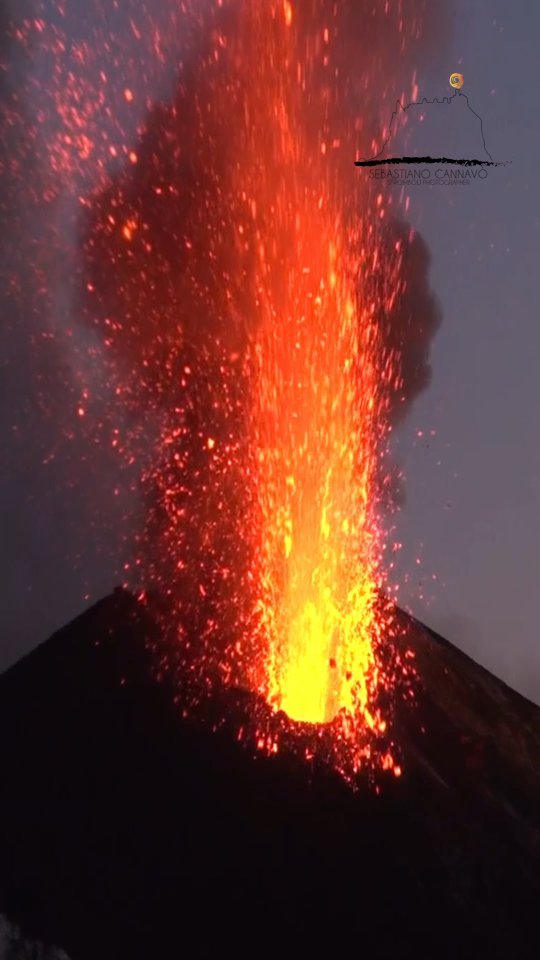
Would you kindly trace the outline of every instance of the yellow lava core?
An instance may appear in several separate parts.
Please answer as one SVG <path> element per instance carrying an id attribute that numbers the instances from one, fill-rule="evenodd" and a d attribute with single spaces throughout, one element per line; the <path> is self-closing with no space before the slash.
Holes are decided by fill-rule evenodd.
<path id="1" fill-rule="evenodd" d="M 245 252 L 246 276 L 252 281 L 259 319 L 250 346 L 253 375 L 253 393 L 250 430 L 254 465 L 254 535 L 257 547 L 252 578 L 256 585 L 259 646 L 262 654 L 253 670 L 257 687 L 276 710 L 284 711 L 291 719 L 316 724 L 330 723 L 340 713 L 361 717 L 366 728 L 380 727 L 381 721 L 374 704 L 378 678 L 375 650 L 380 543 L 376 517 L 375 484 L 385 406 L 384 385 L 389 363 L 380 343 L 374 305 L 361 288 L 362 268 L 378 263 L 377 226 L 381 213 L 374 203 L 369 211 L 366 191 L 354 178 L 351 159 L 345 174 L 340 148 L 343 137 L 325 138 L 335 110 L 330 86 L 314 79 L 328 57 L 328 29 L 313 40 L 297 31 L 289 3 L 246 3 L 237 42 L 242 111 L 231 193 L 238 199 L 237 250 Z M 352 216 L 346 205 L 363 199 L 363 215 Z"/>
<path id="2" fill-rule="evenodd" d="M 354 157 L 374 154 L 384 132 L 410 59 L 403 54 L 420 41 L 422 17 L 404 17 L 401 2 L 364 4 L 356 0 L 186 0 L 170 7 L 190 51 L 179 72 L 178 90 L 170 103 L 151 107 L 135 151 L 126 135 L 98 161 L 107 189 L 85 202 L 93 220 L 85 245 L 92 281 L 86 285 L 88 317 L 102 334 L 116 402 L 124 405 L 111 445 L 124 457 L 130 476 L 135 463 L 149 505 L 134 557 L 125 565 L 126 580 L 141 578 L 171 605 L 163 616 L 165 641 L 157 651 L 159 676 L 177 675 L 182 710 L 194 709 L 216 688 L 248 691 L 257 748 L 276 752 L 294 741 L 307 758 L 328 756 L 342 772 L 366 763 L 391 770 L 393 742 L 383 743 L 394 688 L 385 641 L 392 632 L 392 605 L 385 600 L 383 560 L 386 543 L 379 517 L 390 416 L 405 396 L 401 355 L 408 319 L 391 323 L 407 283 L 405 230 L 390 230 L 389 222 L 405 199 L 354 167 Z M 103 106 L 101 97 L 85 96 L 89 109 L 80 114 L 77 73 L 69 73 L 67 106 L 57 72 L 57 90 L 66 127 L 61 146 L 51 151 L 55 172 L 82 181 L 100 147 L 86 136 L 95 127 L 94 103 Z M 122 81 L 121 103 L 144 101 L 145 74 Z M 161 62 L 165 33 L 152 32 L 152 53 Z M 77 412 L 83 422 L 88 406 L 85 393 Z M 98 429 L 108 437 L 107 417 Z"/>
<path id="3" fill-rule="evenodd" d="M 377 343 L 373 325 L 359 316 L 346 271 L 339 270 L 339 221 L 332 221 L 320 210 L 316 214 L 306 205 L 297 221 L 298 261 L 293 256 L 288 266 L 289 303 L 283 323 L 277 323 L 270 309 L 260 329 L 258 344 L 258 401 L 255 421 L 258 459 L 258 492 L 261 515 L 261 614 L 267 649 L 267 697 L 273 705 L 295 720 L 321 724 L 333 720 L 338 712 L 361 713 L 369 726 L 376 724 L 370 710 L 370 684 L 375 681 L 374 639 L 378 536 L 371 502 L 377 451 L 374 424 L 377 377 L 372 355 Z"/>

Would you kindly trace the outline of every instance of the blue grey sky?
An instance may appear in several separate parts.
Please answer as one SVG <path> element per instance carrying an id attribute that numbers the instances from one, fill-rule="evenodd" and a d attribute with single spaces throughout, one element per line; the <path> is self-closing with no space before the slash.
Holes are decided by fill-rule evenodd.
<path id="1" fill-rule="evenodd" d="M 430 389 L 419 398 L 398 440 L 407 479 L 407 502 L 398 524 L 404 546 L 401 569 L 414 571 L 416 557 L 422 560 L 403 595 L 417 615 L 523 693 L 540 703 L 540 647 L 537 623 L 540 563 L 540 332 L 538 277 L 540 245 L 540 116 L 537 99 L 540 26 L 540 7 L 522 0 L 457 0 L 451 52 L 446 63 L 434 63 L 418 79 L 421 96 L 445 96 L 447 76 L 456 69 L 465 75 L 464 91 L 483 120 L 487 147 L 495 159 L 511 159 L 513 164 L 490 171 L 486 181 L 461 188 L 422 187 L 411 190 L 410 220 L 422 233 L 432 253 L 431 282 L 442 308 L 443 320 L 432 349 L 433 380 Z M 436 431 L 436 437 L 417 438 L 416 431 Z"/>

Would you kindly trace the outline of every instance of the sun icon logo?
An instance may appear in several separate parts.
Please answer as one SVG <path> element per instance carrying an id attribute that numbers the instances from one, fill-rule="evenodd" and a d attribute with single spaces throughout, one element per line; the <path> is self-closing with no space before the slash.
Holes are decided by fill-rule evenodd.
<path id="1" fill-rule="evenodd" d="M 463 74 L 455 72 L 450 75 L 449 81 L 450 85 L 455 89 L 459 89 L 463 86 L 464 82 L 464 78 Z"/>

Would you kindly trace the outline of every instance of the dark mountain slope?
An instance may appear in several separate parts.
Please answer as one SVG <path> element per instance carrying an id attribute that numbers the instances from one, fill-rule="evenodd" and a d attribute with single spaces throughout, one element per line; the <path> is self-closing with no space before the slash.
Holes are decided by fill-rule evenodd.
<path id="1" fill-rule="evenodd" d="M 202 723 L 182 718 L 167 686 L 153 682 L 147 642 L 158 635 L 152 617 L 127 592 L 115 591 L 0 677 L 1 792 L 0 797 L 0 906 L 31 935 L 62 946 L 73 960 L 148 960 L 228 954 L 239 957 L 320 955 L 446 957 L 537 956 L 537 905 L 540 892 L 540 711 L 439 637 L 403 614 L 405 641 L 414 648 L 423 684 L 415 711 L 400 707 L 395 717 L 405 770 L 403 778 L 383 777 L 379 796 L 365 787 L 355 793 L 332 772 L 284 753 L 274 757 L 254 756 L 234 739 L 235 720 L 248 706 L 250 695 L 239 695 L 225 705 L 231 724 L 214 733 Z"/>

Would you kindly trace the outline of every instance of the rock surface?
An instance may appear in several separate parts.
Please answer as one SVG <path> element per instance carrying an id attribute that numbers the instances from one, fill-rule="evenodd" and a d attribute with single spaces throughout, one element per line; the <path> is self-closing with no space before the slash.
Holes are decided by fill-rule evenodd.
<path id="1" fill-rule="evenodd" d="M 236 957 L 336 955 L 390 957 L 537 957 L 536 909 L 540 892 L 540 710 L 439 637 L 403 614 L 404 642 L 414 650 L 422 684 L 414 711 L 399 705 L 395 720 L 405 775 L 384 777 L 379 795 L 366 787 L 354 792 L 333 772 L 286 753 L 255 758 L 226 727 L 213 733 L 203 724 L 181 716 L 167 687 L 152 681 L 147 641 L 158 636 L 152 616 L 129 594 L 118 590 L 63 629 L 0 677 L 0 908 L 33 939 L 60 945 L 73 960 L 147 960 L 232 954 Z"/>

